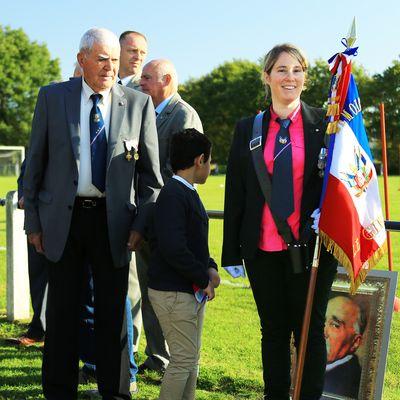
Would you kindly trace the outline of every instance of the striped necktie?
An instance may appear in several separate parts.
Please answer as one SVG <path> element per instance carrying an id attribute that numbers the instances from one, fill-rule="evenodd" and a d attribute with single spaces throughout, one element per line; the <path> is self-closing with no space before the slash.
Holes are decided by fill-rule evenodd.
<path id="1" fill-rule="evenodd" d="M 278 117 L 277 121 L 280 125 L 280 129 L 276 136 L 274 152 L 274 159 L 272 180 L 271 201 L 271 210 L 273 214 L 285 221 L 294 211 L 294 205 L 292 161 L 292 149 L 289 131 L 290 119 L 279 119 Z"/>
<path id="2" fill-rule="evenodd" d="M 90 138 L 91 160 L 92 183 L 101 192 L 105 191 L 106 168 L 107 154 L 107 142 L 104 121 L 98 104 L 103 95 L 94 93 L 90 96 L 93 102 L 93 106 L 90 113 Z"/>

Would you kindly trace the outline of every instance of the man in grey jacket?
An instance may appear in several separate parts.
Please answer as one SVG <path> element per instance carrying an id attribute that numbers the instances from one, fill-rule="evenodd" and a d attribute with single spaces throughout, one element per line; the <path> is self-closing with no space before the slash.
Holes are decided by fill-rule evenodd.
<path id="1" fill-rule="evenodd" d="M 83 35 L 77 57 L 84 77 L 40 88 L 33 120 L 31 138 L 24 181 L 25 215 L 25 229 L 31 244 L 48 259 L 49 267 L 47 322 L 42 371 L 43 392 L 47 400 L 69 400 L 77 397 L 78 369 L 78 332 L 80 296 L 84 263 L 92 265 L 95 295 L 96 362 L 99 391 L 103 399 L 129 400 L 129 361 L 126 345 L 126 329 L 125 310 L 130 252 L 140 247 L 149 212 L 162 184 L 159 169 L 158 147 L 153 106 L 148 96 L 116 84 L 120 53 L 118 38 L 106 29 L 92 28 Z"/>
<path id="2" fill-rule="evenodd" d="M 177 91 L 178 87 L 178 77 L 175 67 L 169 60 L 158 59 L 148 62 L 143 69 L 140 85 L 143 92 L 150 95 L 155 106 L 161 173 L 164 183 L 173 175 L 169 157 L 169 148 L 172 135 L 187 128 L 194 128 L 203 133 L 202 123 L 196 111 L 180 97 Z M 139 372 L 146 370 L 155 370 L 163 373 L 169 362 L 169 351 L 160 326 L 149 300 L 147 290 L 147 273 L 149 261 L 149 247 L 145 245 L 136 255 L 137 268 L 141 288 L 143 325 L 147 341 L 146 352 L 147 358 L 139 368 Z"/>
<path id="3" fill-rule="evenodd" d="M 120 57 L 119 79 L 123 85 L 133 89 L 140 90 L 140 82 L 142 65 L 145 60 L 148 51 L 147 38 L 142 33 L 135 31 L 125 31 L 120 36 L 119 40 L 121 48 Z"/>

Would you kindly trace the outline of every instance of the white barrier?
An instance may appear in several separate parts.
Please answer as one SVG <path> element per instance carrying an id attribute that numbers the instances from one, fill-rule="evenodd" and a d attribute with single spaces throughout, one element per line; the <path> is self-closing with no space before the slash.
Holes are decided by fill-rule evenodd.
<path id="1" fill-rule="evenodd" d="M 18 198 L 16 191 L 7 192 L 6 203 L 6 227 L 7 243 L 6 247 L 7 255 L 7 319 L 10 321 L 29 319 L 30 315 L 30 296 L 28 266 L 27 242 L 25 233 L 23 229 L 24 217 L 24 211 L 17 209 Z"/>

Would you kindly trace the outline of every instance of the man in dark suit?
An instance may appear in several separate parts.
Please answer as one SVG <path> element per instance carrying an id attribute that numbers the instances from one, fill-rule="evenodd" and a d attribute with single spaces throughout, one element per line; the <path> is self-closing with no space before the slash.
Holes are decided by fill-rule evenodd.
<path id="1" fill-rule="evenodd" d="M 366 310 L 358 304 L 354 298 L 342 294 L 329 299 L 326 316 L 325 335 L 327 347 L 327 363 L 325 376 L 324 389 L 325 392 L 352 398 L 353 399 L 358 399 L 358 395 L 361 376 L 361 366 L 357 355 L 355 354 L 362 342 L 362 338 L 368 321 Z"/>
<path id="2" fill-rule="evenodd" d="M 129 30 L 122 33 L 119 38 L 121 48 L 120 55 L 119 83 L 134 90 L 141 90 L 140 85 L 141 72 L 143 63 L 147 55 L 148 48 L 146 36 L 141 33 L 136 31 Z M 141 296 L 141 291 L 136 262 L 136 254 L 132 254 L 132 258 L 130 264 L 128 291 L 128 299 L 130 303 L 133 323 L 133 345 L 134 353 L 138 351 L 142 327 Z M 133 357 L 132 363 L 136 370 L 136 365 Z"/>
<path id="3" fill-rule="evenodd" d="M 83 71 L 83 77 L 42 88 L 39 93 L 33 120 L 30 146 L 24 183 L 25 213 L 25 228 L 29 240 L 39 252 L 44 253 L 49 262 L 48 306 L 46 316 L 47 324 L 42 371 L 43 391 L 48 400 L 68 400 L 77 398 L 78 366 L 78 334 L 80 295 L 84 264 L 91 263 L 94 283 L 97 381 L 102 399 L 124 400 L 131 399 L 129 391 L 129 359 L 127 354 L 125 309 L 130 251 L 137 249 L 141 244 L 148 214 L 161 186 L 154 109 L 149 97 L 116 84 L 120 51 L 118 39 L 113 33 L 105 29 L 92 28 L 83 35 L 77 59 Z"/>
<path id="4" fill-rule="evenodd" d="M 123 85 L 136 90 L 140 90 L 140 82 L 142 65 L 147 55 L 148 47 L 146 38 L 142 33 L 135 31 L 126 31 L 121 34 L 119 39 L 121 48 L 120 59 L 119 79 Z"/>
<path id="5" fill-rule="evenodd" d="M 170 142 L 173 134 L 188 128 L 194 128 L 203 133 L 201 121 L 196 111 L 187 103 L 183 100 L 177 92 L 178 84 L 178 77 L 174 66 L 169 60 L 153 60 L 144 66 L 140 83 L 142 91 L 151 96 L 155 107 L 160 161 L 161 172 L 164 183 L 173 175 L 169 155 Z M 148 246 L 144 246 L 141 250 L 135 254 L 142 299 L 142 313 L 144 330 L 146 335 L 147 343 L 145 352 L 148 358 L 139 367 L 139 372 L 146 370 L 154 370 L 162 372 L 166 369 L 170 357 L 167 345 L 158 320 L 148 297 L 148 279 L 147 274 L 150 255 Z"/>

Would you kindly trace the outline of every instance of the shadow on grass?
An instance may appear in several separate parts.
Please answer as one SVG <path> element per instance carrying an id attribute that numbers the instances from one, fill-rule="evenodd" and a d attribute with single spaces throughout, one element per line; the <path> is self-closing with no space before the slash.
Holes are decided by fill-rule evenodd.
<path id="1" fill-rule="evenodd" d="M 226 374 L 226 370 L 215 368 L 203 368 L 201 370 L 198 382 L 197 388 L 211 392 L 225 393 L 234 396 L 237 398 L 247 398 L 250 394 L 254 395 L 256 393 L 262 393 L 263 388 L 258 381 L 246 378 L 234 377 Z"/>
<path id="2" fill-rule="evenodd" d="M 42 354 L 40 349 L 32 347 L 28 348 L 7 345 L 6 341 L 0 340 L 0 375 L 1 379 L 0 394 L 0 399 L 38 399 L 41 393 L 41 360 Z"/>

